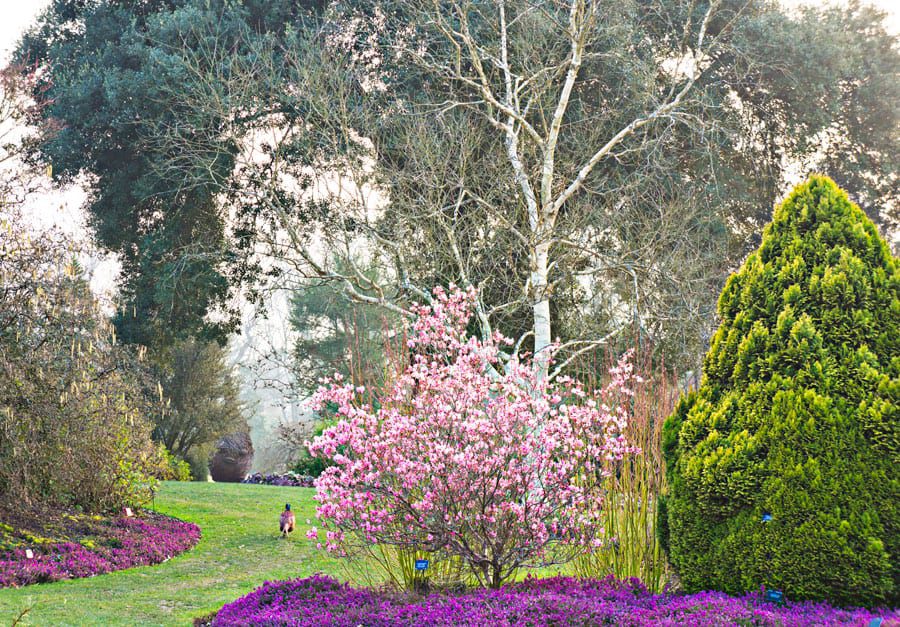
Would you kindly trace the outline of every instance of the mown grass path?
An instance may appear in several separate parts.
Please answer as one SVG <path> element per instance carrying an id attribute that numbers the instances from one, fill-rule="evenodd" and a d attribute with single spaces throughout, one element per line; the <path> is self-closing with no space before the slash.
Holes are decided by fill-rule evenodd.
<path id="1" fill-rule="evenodd" d="M 341 568 L 337 561 L 315 548 L 304 536 L 307 529 L 306 520 L 314 517 L 313 489 L 231 484 L 167 482 L 163 485 L 153 505 L 154 510 L 200 525 L 203 536 L 195 548 L 160 565 L 136 568 L 90 578 L 0 590 L 0 626 L 10 625 L 21 610 L 31 607 L 21 625 L 189 625 L 193 618 L 213 611 L 269 580 L 306 576 L 318 571 L 340 576 Z M 296 513 L 298 528 L 289 540 L 281 540 L 278 531 L 278 516 L 286 502 L 290 502 Z"/>

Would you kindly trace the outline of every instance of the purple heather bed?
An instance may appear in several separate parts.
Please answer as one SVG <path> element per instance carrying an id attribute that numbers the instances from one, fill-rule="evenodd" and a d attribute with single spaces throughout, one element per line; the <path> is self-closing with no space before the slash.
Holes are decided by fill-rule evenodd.
<path id="1" fill-rule="evenodd" d="M 56 542 L 20 543 L 14 548 L 0 549 L 0 588 L 11 587 L 92 576 L 137 566 L 158 564 L 194 546 L 200 538 L 200 528 L 196 525 L 150 512 L 144 512 L 138 517 L 101 518 L 79 515 L 76 524 L 80 532 L 77 538 Z"/>
<path id="2" fill-rule="evenodd" d="M 456 595 L 436 593 L 421 597 L 351 587 L 323 574 L 308 578 L 279 582 L 267 582 L 257 590 L 223 607 L 212 621 L 212 626 L 253 625 L 356 627 L 380 627 L 410 625 L 449 626 L 589 626 L 606 624 L 617 625 L 692 625 L 696 626 L 749 625 L 783 626 L 868 625 L 874 618 L 884 618 L 883 627 L 900 624 L 900 610 L 839 609 L 820 603 L 790 603 L 775 605 L 764 601 L 756 594 L 734 597 L 718 592 L 706 592 L 689 595 L 653 595 L 638 580 L 620 581 L 611 577 L 600 580 L 580 580 L 563 577 L 531 579 L 495 590 L 476 590 Z"/>
<path id="3" fill-rule="evenodd" d="M 241 483 L 263 485 L 271 485 L 283 487 L 305 487 L 309 488 L 313 487 L 315 478 L 311 476 L 298 474 L 293 472 L 264 474 L 257 472 L 246 477 Z"/>

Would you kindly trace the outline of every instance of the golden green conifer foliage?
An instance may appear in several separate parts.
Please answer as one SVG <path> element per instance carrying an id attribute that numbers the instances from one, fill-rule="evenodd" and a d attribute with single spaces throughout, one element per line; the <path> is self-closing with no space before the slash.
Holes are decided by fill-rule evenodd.
<path id="1" fill-rule="evenodd" d="M 900 265 L 865 214 L 828 178 L 815 176 L 796 188 L 775 212 L 758 249 L 728 281 L 717 304 L 721 323 L 706 357 L 704 377 L 698 390 L 684 397 L 665 424 L 663 439 L 670 489 L 665 509 L 670 557 L 686 590 L 719 589 L 732 593 L 768 587 L 778 589 L 791 599 L 826 599 L 839 604 L 897 605 L 898 509 L 900 490 L 898 431 L 900 381 Z"/>

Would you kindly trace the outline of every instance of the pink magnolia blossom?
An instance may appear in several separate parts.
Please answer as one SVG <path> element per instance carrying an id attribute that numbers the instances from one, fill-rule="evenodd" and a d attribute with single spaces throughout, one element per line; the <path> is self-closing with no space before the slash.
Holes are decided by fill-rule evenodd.
<path id="1" fill-rule="evenodd" d="M 452 289 L 449 293 L 436 288 L 433 303 L 418 307 L 409 338 L 410 366 L 380 394 L 378 408 L 366 403 L 363 391 L 336 377 L 322 385 L 313 398 L 315 408 L 334 410 L 340 421 L 307 446 L 313 455 L 335 461 L 316 481 L 317 515 L 325 532 L 327 550 L 346 556 L 367 545 L 380 544 L 462 558 L 484 585 L 498 586 L 521 567 L 561 563 L 581 550 L 590 549 L 604 534 L 602 522 L 604 460 L 617 460 L 635 451 L 623 437 L 628 415 L 622 404 L 631 395 L 632 367 L 627 354 L 610 372 L 610 382 L 603 390 L 586 390 L 572 378 L 557 378 L 552 384 L 535 376 L 528 360 L 501 363 L 500 348 L 511 341 L 497 333 L 489 342 L 466 336 L 466 326 L 472 315 L 474 293 Z"/>

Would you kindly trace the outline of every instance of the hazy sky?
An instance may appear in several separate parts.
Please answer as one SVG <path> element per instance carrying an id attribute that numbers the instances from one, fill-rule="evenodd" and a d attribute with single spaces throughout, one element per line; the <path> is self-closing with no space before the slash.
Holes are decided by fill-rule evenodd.
<path id="1" fill-rule="evenodd" d="M 25 211 L 38 229 L 56 227 L 73 237 L 88 243 L 85 216 L 82 207 L 86 196 L 84 190 L 76 186 L 58 190 L 54 189 L 48 184 L 44 192 L 36 195 L 26 201 Z M 30 25 L 39 12 L 49 4 L 49 0 L 0 0 L 0 66 L 7 64 L 12 49 L 25 29 Z M 95 293 L 102 298 L 110 297 L 115 289 L 115 279 L 119 269 L 119 264 L 113 255 L 96 252 L 80 258 Z"/>
<path id="2" fill-rule="evenodd" d="M 0 0 L 0 62 L 5 61 L 8 57 L 9 50 L 14 46 L 21 33 L 32 21 L 41 9 L 49 4 L 49 0 Z M 890 27 L 896 33 L 900 33 L 900 0 L 875 0 L 870 3 L 881 7 L 890 13 Z M 812 4 L 825 4 L 825 3 L 803 0 L 782 0 L 785 5 Z"/>
<path id="3" fill-rule="evenodd" d="M 8 59 L 9 52 L 25 29 L 33 20 L 42 8 L 49 4 L 49 0 L 0 0 L 0 63 L 5 63 Z"/>

